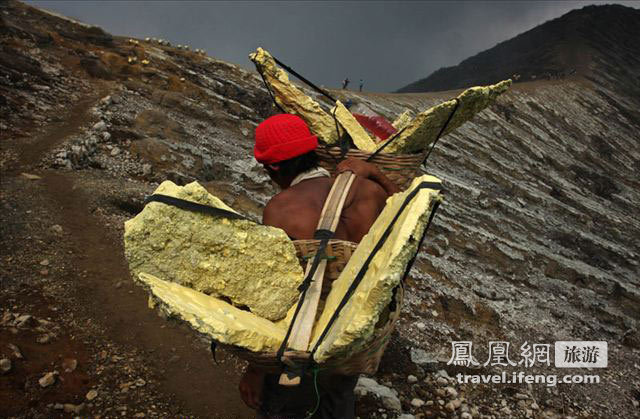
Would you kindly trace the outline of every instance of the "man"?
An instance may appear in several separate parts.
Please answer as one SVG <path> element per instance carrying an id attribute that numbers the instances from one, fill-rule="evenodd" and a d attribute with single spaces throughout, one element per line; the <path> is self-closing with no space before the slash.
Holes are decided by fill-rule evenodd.
<path id="1" fill-rule="evenodd" d="M 312 239 L 323 207 L 334 180 L 326 170 L 318 167 L 315 151 L 318 145 L 317 137 L 313 136 L 302 119 L 289 113 L 271 116 L 256 128 L 254 154 L 258 162 L 262 163 L 270 177 L 282 190 L 267 203 L 263 213 L 263 223 L 283 229 L 293 239 Z M 316 383 L 320 397 L 319 404 L 313 417 L 325 419 L 349 419 L 355 417 L 355 397 L 353 392 L 358 376 L 344 376 L 320 374 L 316 382 L 309 376 L 305 376 L 299 386 L 287 387 L 278 385 L 279 374 L 267 374 L 250 365 L 241 380 L 240 391 L 242 398 L 249 407 L 259 410 L 259 417 L 273 419 L 299 419 L 307 417 L 309 411 L 313 411 L 317 401 Z M 350 170 L 357 175 L 347 196 L 334 238 L 358 243 L 369 229 L 383 208 L 388 197 L 400 189 L 374 165 L 357 159 L 348 159 L 338 165 L 338 172 Z"/>

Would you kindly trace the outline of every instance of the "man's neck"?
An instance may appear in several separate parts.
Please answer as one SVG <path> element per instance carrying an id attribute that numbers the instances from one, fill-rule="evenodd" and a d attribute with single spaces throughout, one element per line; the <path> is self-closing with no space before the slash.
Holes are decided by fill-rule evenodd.
<path id="1" fill-rule="evenodd" d="M 300 173 L 294 178 L 290 184 L 291 187 L 303 181 L 316 178 L 325 177 L 330 177 L 329 172 L 325 169 L 317 166 Z"/>

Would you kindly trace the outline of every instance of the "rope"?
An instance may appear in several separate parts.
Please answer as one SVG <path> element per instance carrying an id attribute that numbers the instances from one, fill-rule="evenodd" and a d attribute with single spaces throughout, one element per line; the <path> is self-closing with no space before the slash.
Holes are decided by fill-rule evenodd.
<path id="1" fill-rule="evenodd" d="M 305 417 L 305 419 L 309 419 L 313 417 L 313 416 L 317 411 L 320 405 L 320 395 L 318 387 L 317 380 L 318 373 L 320 368 L 318 366 L 314 366 L 313 370 L 313 378 L 314 386 L 316 394 L 316 405 L 314 409 Z"/>
<path id="2" fill-rule="evenodd" d="M 338 121 L 335 115 L 337 109 L 337 105 L 332 112 L 332 116 L 334 120 L 335 125 L 338 139 L 340 146 L 341 153 L 339 159 L 333 159 L 338 162 L 343 161 L 348 151 L 350 147 L 350 143 L 349 141 L 350 137 L 345 129 L 344 135 L 341 135 L 340 132 Z"/>

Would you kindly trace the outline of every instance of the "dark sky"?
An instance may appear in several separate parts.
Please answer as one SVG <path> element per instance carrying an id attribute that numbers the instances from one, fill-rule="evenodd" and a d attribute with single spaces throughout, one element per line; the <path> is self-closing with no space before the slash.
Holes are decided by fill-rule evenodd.
<path id="1" fill-rule="evenodd" d="M 392 91 L 426 76 L 441 67 L 455 65 L 466 58 L 569 11 L 590 4 L 619 3 L 638 8 L 637 1 L 491 1 L 430 1 L 424 2 L 350 1 L 232 1 L 56 1 L 36 0 L 27 2 L 100 27 L 113 34 L 140 38 L 157 37 L 169 40 L 174 44 L 187 44 L 194 48 L 204 48 L 209 55 L 253 69 L 253 65 L 246 56 L 257 47 L 261 46 L 311 80 L 329 87 L 336 87 L 347 76 L 355 87 L 360 78 L 364 79 L 366 90 Z"/>

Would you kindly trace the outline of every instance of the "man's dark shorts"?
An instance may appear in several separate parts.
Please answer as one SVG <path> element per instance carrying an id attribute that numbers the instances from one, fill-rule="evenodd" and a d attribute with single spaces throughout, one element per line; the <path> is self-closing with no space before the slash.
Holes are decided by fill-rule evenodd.
<path id="1" fill-rule="evenodd" d="M 313 376 L 309 375 L 304 376 L 300 385 L 292 387 L 283 386 L 278 384 L 280 374 L 274 375 L 270 374 L 265 377 L 262 400 L 262 406 L 258 419 L 304 419 L 315 409 L 317 402 L 317 396 Z M 320 404 L 312 419 L 355 419 L 355 399 L 354 390 L 359 376 L 325 375 L 319 374 L 317 379 L 318 391 L 320 395 Z"/>

